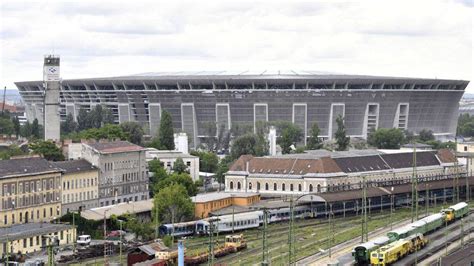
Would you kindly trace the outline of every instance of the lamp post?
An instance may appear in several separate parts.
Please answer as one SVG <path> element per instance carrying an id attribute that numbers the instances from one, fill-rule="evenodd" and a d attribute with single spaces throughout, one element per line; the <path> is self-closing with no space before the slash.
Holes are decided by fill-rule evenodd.
<path id="1" fill-rule="evenodd" d="M 123 220 L 118 219 L 118 221 L 120 224 L 120 230 L 119 234 L 120 234 L 119 253 L 120 265 L 122 265 L 122 237 L 123 225 L 122 227 L 123 223 Z"/>

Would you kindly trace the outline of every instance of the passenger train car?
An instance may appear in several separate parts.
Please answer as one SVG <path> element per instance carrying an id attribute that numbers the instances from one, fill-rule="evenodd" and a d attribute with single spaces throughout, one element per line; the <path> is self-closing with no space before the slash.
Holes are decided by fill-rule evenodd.
<path id="1" fill-rule="evenodd" d="M 232 215 L 227 215 L 217 216 L 210 218 L 200 220 L 196 222 L 195 233 L 199 235 L 204 235 L 209 234 L 210 230 L 210 219 L 216 219 L 213 223 L 214 228 L 213 229 L 214 232 L 228 232 L 241 230 L 255 228 L 259 227 L 263 220 L 263 211 L 254 211 L 252 212 L 243 213 L 239 213 Z"/>

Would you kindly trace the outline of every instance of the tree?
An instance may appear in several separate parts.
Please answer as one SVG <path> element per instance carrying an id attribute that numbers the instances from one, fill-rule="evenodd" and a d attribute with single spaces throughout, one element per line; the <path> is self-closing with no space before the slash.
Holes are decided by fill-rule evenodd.
<path id="1" fill-rule="evenodd" d="M 216 154 L 212 152 L 203 152 L 193 151 L 192 150 L 191 155 L 198 156 L 199 158 L 199 165 L 200 171 L 205 172 L 215 173 L 219 160 Z"/>
<path id="2" fill-rule="evenodd" d="M 149 188 L 150 196 L 154 196 L 154 192 L 158 190 L 158 183 L 163 180 L 169 177 L 169 176 L 166 170 L 164 169 L 163 164 L 160 160 L 156 159 L 154 159 L 150 161 L 149 160 L 148 164 L 150 175 L 149 174 L 150 182 Z"/>
<path id="3" fill-rule="evenodd" d="M 221 184 L 224 183 L 225 179 L 225 173 L 227 172 L 234 161 L 231 156 L 226 156 L 219 162 L 216 173 L 216 178 L 217 182 Z"/>
<path id="4" fill-rule="evenodd" d="M 21 126 L 19 120 L 17 116 L 13 117 L 12 119 L 14 130 L 14 132 L 17 138 L 19 137 L 21 129 Z"/>
<path id="5" fill-rule="evenodd" d="M 115 120 L 114 116 L 110 108 L 108 108 L 104 106 L 103 111 L 103 115 L 102 120 L 103 124 L 114 124 Z"/>
<path id="6" fill-rule="evenodd" d="M 31 129 L 31 135 L 33 138 L 40 139 L 41 137 L 41 129 L 37 119 L 35 118 L 32 124 Z"/>
<path id="7" fill-rule="evenodd" d="M 431 130 L 424 129 L 419 132 L 419 137 L 420 141 L 425 142 L 433 140 L 435 140 L 435 138 L 432 130 Z"/>
<path id="8" fill-rule="evenodd" d="M 9 119 L 11 118 L 0 118 L 0 134 L 10 135 L 14 133 L 15 132 L 14 123 Z"/>
<path id="9" fill-rule="evenodd" d="M 189 196 L 193 196 L 196 195 L 198 190 L 196 185 L 193 181 L 189 174 L 185 173 L 173 173 L 164 179 L 160 180 L 155 188 L 155 193 L 160 191 L 165 188 L 173 184 L 179 184 L 183 186 L 186 190 L 186 194 Z"/>
<path id="10" fill-rule="evenodd" d="M 238 159 L 242 155 L 250 154 L 256 156 L 262 156 L 268 154 L 268 143 L 262 141 L 257 135 L 253 134 L 247 134 L 237 138 L 237 139 L 233 141 L 231 149 L 231 155 L 233 159 Z"/>
<path id="11" fill-rule="evenodd" d="M 179 174 L 184 173 L 186 173 L 187 167 L 187 166 L 184 162 L 182 158 L 178 157 L 174 163 L 173 166 L 173 170 L 174 172 Z"/>
<path id="12" fill-rule="evenodd" d="M 303 135 L 303 133 L 301 129 L 292 123 L 285 123 L 281 128 L 281 133 L 277 140 L 277 142 L 280 146 L 282 148 L 282 152 L 283 154 L 287 154 L 291 152 L 291 145 L 294 145 L 302 139 Z"/>
<path id="13" fill-rule="evenodd" d="M 65 121 L 63 122 L 61 122 L 61 133 L 62 135 L 66 135 L 71 133 L 76 132 L 78 126 L 76 122 L 74 120 L 72 113 L 69 113 L 67 116 Z"/>
<path id="14" fill-rule="evenodd" d="M 129 142 L 139 145 L 141 145 L 143 138 L 143 136 L 144 132 L 142 127 L 136 122 L 131 122 L 127 121 L 120 124 L 120 126 L 126 135 Z"/>
<path id="15" fill-rule="evenodd" d="M 21 136 L 27 138 L 31 136 L 32 132 L 31 123 L 29 121 L 25 121 L 27 122 L 22 126 L 21 125 L 20 134 Z"/>
<path id="16" fill-rule="evenodd" d="M 337 127 L 338 127 L 336 133 L 335 132 L 336 143 L 337 145 L 336 150 L 341 151 L 347 150 L 348 147 L 350 142 L 350 139 L 347 135 L 346 137 L 346 132 L 344 123 L 344 119 L 343 117 L 339 115 L 336 119 Z"/>
<path id="17" fill-rule="evenodd" d="M 320 131 L 319 127 L 317 123 L 313 123 L 313 124 L 310 131 L 310 136 L 307 142 L 307 149 L 310 150 L 314 150 L 321 149 L 323 146 L 321 139 L 319 137 Z"/>
<path id="18" fill-rule="evenodd" d="M 164 110 L 161 114 L 161 118 L 159 131 L 158 138 L 159 144 L 161 145 L 160 149 L 170 150 L 174 150 L 175 149 L 174 138 L 174 133 L 171 114 L 168 111 Z"/>
<path id="19" fill-rule="evenodd" d="M 88 119 L 88 113 L 85 109 L 81 108 L 77 117 L 77 122 L 78 124 L 77 129 L 80 131 L 85 130 L 90 128 L 90 127 Z"/>
<path id="20" fill-rule="evenodd" d="M 215 135 L 216 137 L 217 131 L 216 124 L 212 122 L 206 122 L 204 123 L 203 124 L 203 128 L 205 137 L 202 142 L 203 146 L 209 151 L 215 151 L 217 147 L 217 141 Z"/>
<path id="21" fill-rule="evenodd" d="M 99 140 L 103 139 L 114 140 L 118 139 L 122 140 L 126 140 L 127 136 L 119 125 L 112 124 L 108 124 L 104 126 L 99 128 L 92 128 L 82 131 L 78 133 L 78 137 L 81 139 L 92 139 Z"/>
<path id="22" fill-rule="evenodd" d="M 33 150 L 33 153 L 41 155 L 44 158 L 51 161 L 61 161 L 65 159 L 63 154 L 60 148 L 58 148 L 54 142 L 50 141 L 43 141 L 39 140 L 34 142 L 29 145 L 30 149 Z"/>
<path id="23" fill-rule="evenodd" d="M 187 194 L 185 189 L 182 185 L 178 184 L 173 184 L 162 189 L 155 195 L 154 200 L 153 217 L 156 217 L 156 213 L 157 214 L 159 221 L 163 223 L 172 223 L 185 221 L 187 219 L 192 217 L 194 213 L 194 206 L 191 200 Z"/>
<path id="24" fill-rule="evenodd" d="M 369 144 L 378 148 L 379 149 L 399 149 L 401 144 L 404 142 L 404 135 L 401 129 L 393 128 L 388 129 L 386 128 L 380 128 L 375 131 L 371 133 L 368 139 Z"/>

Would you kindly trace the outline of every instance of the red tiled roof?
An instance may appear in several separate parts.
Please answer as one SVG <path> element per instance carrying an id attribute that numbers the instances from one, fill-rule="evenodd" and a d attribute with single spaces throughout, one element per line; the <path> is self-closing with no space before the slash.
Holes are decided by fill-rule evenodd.
<path id="1" fill-rule="evenodd" d="M 453 163 L 457 160 L 456 159 L 454 155 L 450 150 L 446 149 L 439 149 L 437 153 L 438 157 L 442 163 Z"/>

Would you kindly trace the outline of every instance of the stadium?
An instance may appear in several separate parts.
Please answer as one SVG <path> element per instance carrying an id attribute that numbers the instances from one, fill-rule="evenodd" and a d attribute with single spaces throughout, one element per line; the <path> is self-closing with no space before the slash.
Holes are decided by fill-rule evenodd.
<path id="1" fill-rule="evenodd" d="M 348 136 L 365 138 L 372 128 L 399 128 L 416 133 L 423 129 L 431 129 L 438 138 L 452 136 L 456 130 L 459 102 L 469 82 L 461 80 L 427 79 L 354 75 L 326 74 L 308 71 L 249 72 L 236 73 L 224 72 L 208 72 L 148 73 L 130 76 L 104 78 L 66 79 L 61 81 L 59 115 L 63 121 L 69 112 L 76 116 L 81 108 L 89 109 L 98 104 L 103 104 L 109 107 L 113 112 L 116 122 L 135 121 L 141 124 L 149 134 L 156 134 L 160 121 L 161 109 L 171 112 L 175 130 L 186 132 L 190 139 L 190 146 L 195 148 L 206 135 L 206 125 L 216 124 L 218 128 L 228 129 L 239 124 L 254 125 L 258 121 L 291 121 L 300 127 L 307 137 L 313 123 L 317 122 L 321 130 L 321 137 L 331 140 L 337 128 L 335 121 L 338 115 L 344 115 Z M 15 82 L 27 106 L 26 111 L 30 121 L 36 118 L 43 124 L 43 112 L 44 90 L 42 81 Z"/>

